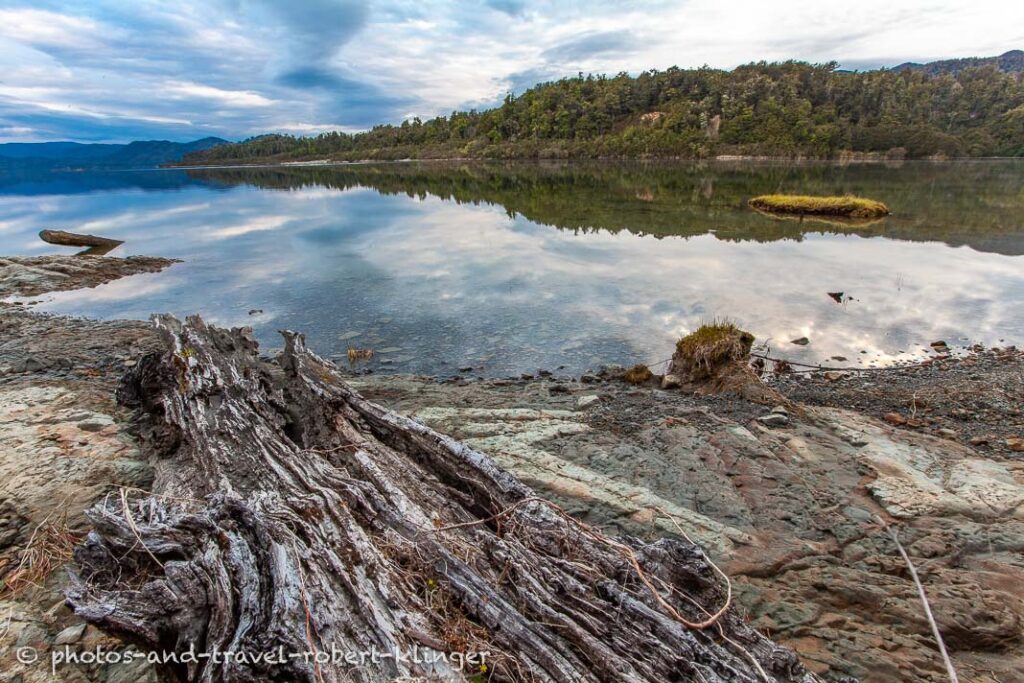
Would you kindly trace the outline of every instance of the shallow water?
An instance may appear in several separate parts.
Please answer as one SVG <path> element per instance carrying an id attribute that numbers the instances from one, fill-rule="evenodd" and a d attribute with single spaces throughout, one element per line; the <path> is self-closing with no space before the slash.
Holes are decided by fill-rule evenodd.
<path id="1" fill-rule="evenodd" d="M 886 363 L 922 355 L 930 342 L 1008 344 L 1024 341 L 1024 163 L 1007 161 L 859 165 L 739 163 L 532 165 L 409 164 L 48 174 L 42 177 L 0 176 L 0 253 L 29 255 L 72 251 L 43 243 L 35 236 L 43 227 L 90 233 L 126 240 L 112 255 L 149 254 L 185 260 L 163 273 L 131 277 L 98 288 L 47 296 L 38 309 L 101 318 L 145 318 L 154 311 L 199 314 L 222 325 L 251 325 L 264 345 L 277 347 L 279 328 L 303 330 L 315 351 L 341 359 L 349 347 L 374 348 L 374 359 L 359 367 L 447 375 L 472 366 L 472 374 L 501 376 L 545 368 L 577 373 L 607 363 L 658 362 L 670 357 L 673 341 L 706 320 L 727 318 L 750 330 L 777 355 L 812 362 L 844 355 L 846 365 Z M 871 225 L 779 220 L 746 209 L 749 196 L 773 191 L 815 194 L 855 193 L 887 202 L 895 214 Z M 811 343 L 801 348 L 788 342 L 805 335 Z"/>

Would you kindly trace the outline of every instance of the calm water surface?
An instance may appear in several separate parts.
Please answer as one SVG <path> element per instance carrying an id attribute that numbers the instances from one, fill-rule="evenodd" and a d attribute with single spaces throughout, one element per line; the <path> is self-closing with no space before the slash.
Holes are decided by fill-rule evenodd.
<path id="1" fill-rule="evenodd" d="M 103 318 L 147 318 L 151 312 L 198 313 L 221 325 L 251 325 L 264 345 L 279 347 L 278 328 L 304 330 L 314 350 L 340 358 L 349 346 L 377 350 L 367 368 L 446 375 L 471 366 L 475 374 L 499 376 L 545 368 L 579 372 L 607 363 L 657 362 L 669 357 L 674 340 L 711 318 L 730 318 L 787 358 L 816 361 L 839 355 L 865 365 L 911 358 L 937 338 L 956 344 L 1024 343 L 1024 162 L 981 161 L 852 166 L 734 163 L 655 165 L 508 166 L 399 164 L 375 166 L 48 174 L 42 177 L 0 176 L 0 254 L 39 254 L 72 251 L 43 243 L 35 236 L 44 227 L 91 233 L 126 240 L 114 255 L 148 254 L 185 260 L 163 273 L 132 277 L 96 288 L 45 297 L 41 310 Z M 856 193 L 886 201 L 895 215 L 871 224 L 778 220 L 746 209 L 749 196 L 774 191 L 826 194 Z M 804 348 L 788 342 L 804 335 L 812 341 Z M 843 292 L 839 303 L 827 294 Z"/>

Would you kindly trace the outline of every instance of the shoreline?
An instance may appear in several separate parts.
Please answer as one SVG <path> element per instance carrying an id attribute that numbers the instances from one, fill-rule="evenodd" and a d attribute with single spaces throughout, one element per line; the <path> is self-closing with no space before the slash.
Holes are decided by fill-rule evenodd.
<path id="1" fill-rule="evenodd" d="M 899 524 L 912 557 L 924 573 L 928 594 L 962 676 L 993 670 L 1008 678 L 1024 673 L 1024 658 L 1017 654 L 1024 601 L 1004 588 L 1014 582 L 1013 548 L 1024 547 L 1024 456 L 1005 444 L 1022 420 L 1014 395 L 1024 368 L 1024 353 L 1002 348 L 885 372 L 829 378 L 815 374 L 780 376 L 770 386 L 796 405 L 784 413 L 733 395 L 699 397 L 650 385 L 634 387 L 612 376 L 437 380 L 409 375 L 346 375 L 346 381 L 363 395 L 493 456 L 498 464 L 588 523 L 652 540 L 676 531 L 651 510 L 669 509 L 733 579 L 738 602 L 756 627 L 797 651 L 811 670 L 823 675 L 887 675 L 899 680 L 924 681 L 942 672 L 912 586 L 899 569 L 898 556 L 871 520 L 878 513 Z M 134 321 L 101 322 L 47 315 L 0 303 L 0 410 L 22 443 L 8 458 L 8 482 L 1 492 L 23 522 L 0 555 L 9 557 L 64 495 L 71 495 L 70 527 L 85 532 L 81 510 L 113 486 L 148 487 L 152 473 L 130 428 L 131 415 L 112 401 L 118 380 L 156 340 L 151 324 Z M 81 623 L 64 608 L 47 617 L 65 579 L 56 571 L 42 588 L 0 601 L 21 616 L 14 638 L 47 646 Z M 72 478 L 45 474 L 64 459 L 86 469 Z M 88 625 L 75 642 L 94 643 L 109 637 Z M 102 256 L 109 276 L 127 260 Z M 54 280 L 70 290 L 77 282 L 53 268 Z M 973 445 L 970 440 L 998 428 L 999 438 Z M 10 655 L 7 640 L 0 638 L 0 662 Z"/>
<path id="2" fill-rule="evenodd" d="M 939 159 L 920 158 L 916 159 L 856 158 L 851 159 L 835 158 L 821 159 L 798 157 L 745 155 L 721 155 L 707 158 L 683 157 L 654 157 L 650 158 L 634 157 L 621 158 L 617 157 L 577 158 L 564 159 L 556 158 L 494 158 L 472 157 L 416 158 L 388 160 L 370 158 L 350 161 L 331 159 L 319 159 L 284 161 L 271 161 L 263 160 L 246 163 L 240 161 L 224 164 L 168 164 L 154 168 L 133 170 L 191 170 L 261 168 L 320 167 L 425 163 L 535 164 L 546 165 L 565 165 L 595 163 L 630 163 L 645 164 L 674 163 L 733 163 L 740 162 L 763 163 L 790 163 L 800 165 L 861 165 L 950 164 L 969 162 L 1024 162 L 1024 157 L 955 157 Z"/>

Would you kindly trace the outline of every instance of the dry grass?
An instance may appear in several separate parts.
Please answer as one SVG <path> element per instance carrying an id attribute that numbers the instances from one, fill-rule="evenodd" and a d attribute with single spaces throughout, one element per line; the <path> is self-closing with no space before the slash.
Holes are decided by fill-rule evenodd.
<path id="1" fill-rule="evenodd" d="M 350 363 L 354 364 L 360 361 L 369 360 L 373 358 L 375 352 L 371 349 L 360 349 L 352 347 L 347 349 L 347 356 Z"/>
<path id="2" fill-rule="evenodd" d="M 623 379 L 630 384 L 639 385 L 647 383 L 652 379 L 653 375 L 652 371 L 645 364 L 638 364 L 626 371 L 623 376 Z"/>
<path id="3" fill-rule="evenodd" d="M 706 373 L 725 362 L 744 358 L 750 351 L 754 338 L 750 333 L 741 330 L 732 323 L 716 321 L 702 326 L 676 343 L 677 354 L 691 370 L 700 368 Z"/>
<path id="4" fill-rule="evenodd" d="M 20 554 L 17 565 L 4 575 L 2 587 L 0 593 L 14 595 L 32 587 L 40 587 L 54 571 L 64 566 L 71 558 L 75 547 L 81 540 L 82 536 L 71 531 L 68 527 L 66 513 L 52 519 L 48 517 L 36 527 Z"/>
<path id="5" fill-rule="evenodd" d="M 886 205 L 878 201 L 852 196 L 813 196 L 772 194 L 754 197 L 747 203 L 753 208 L 764 211 L 782 213 L 808 215 L 841 216 L 852 218 L 876 218 L 888 215 L 890 211 Z"/>

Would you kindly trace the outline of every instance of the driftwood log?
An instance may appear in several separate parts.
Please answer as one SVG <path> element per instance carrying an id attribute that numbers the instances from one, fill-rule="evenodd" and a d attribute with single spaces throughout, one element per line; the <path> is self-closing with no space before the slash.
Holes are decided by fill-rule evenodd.
<path id="1" fill-rule="evenodd" d="M 712 624 L 708 617 L 726 601 L 722 583 L 698 547 L 674 538 L 646 544 L 630 538 L 609 539 L 547 504 L 483 453 L 364 399 L 346 384 L 334 365 L 307 350 L 302 336 L 285 331 L 285 350 L 274 360 L 261 358 L 247 328 L 222 331 L 193 316 L 183 324 L 170 316 L 155 319 L 167 351 L 144 357 L 125 380 L 119 399 L 139 410 L 138 434 L 158 470 L 152 494 L 118 492 L 88 513 L 95 528 L 77 550 L 68 603 L 86 620 L 159 653 L 287 652 L 285 662 L 222 657 L 168 664 L 162 674 L 180 681 L 378 681 L 411 680 L 529 681 L 815 681 L 793 653 L 750 629 L 731 608 Z M 486 670 L 476 663 L 461 670 L 455 653 L 486 653 Z M 405 655 L 355 663 L 339 654 L 373 652 Z"/>
<path id="2" fill-rule="evenodd" d="M 42 230 L 39 234 L 40 239 L 51 244 L 62 246 L 87 247 L 88 248 L 79 254 L 86 255 L 104 255 L 124 243 L 123 241 L 86 234 L 80 234 L 56 230 Z"/>

